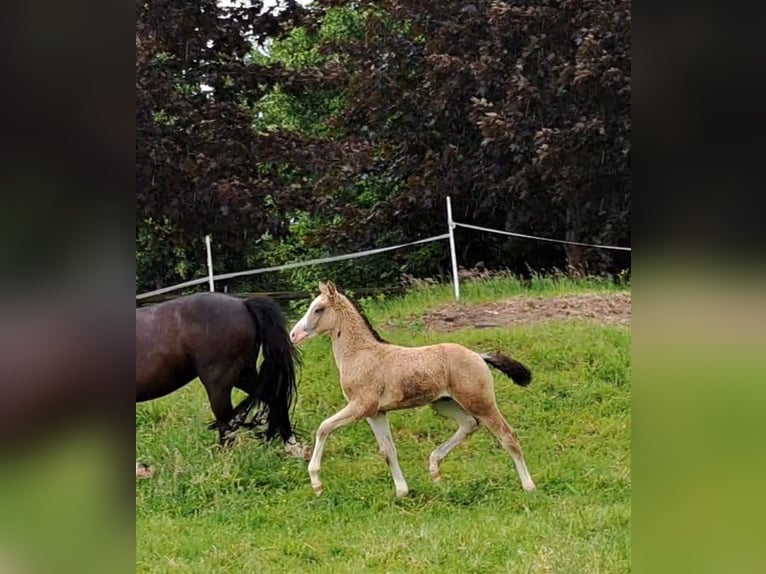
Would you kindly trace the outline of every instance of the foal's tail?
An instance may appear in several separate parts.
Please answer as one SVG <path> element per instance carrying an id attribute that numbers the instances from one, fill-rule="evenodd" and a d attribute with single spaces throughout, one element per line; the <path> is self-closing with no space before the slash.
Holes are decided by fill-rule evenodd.
<path id="1" fill-rule="evenodd" d="M 293 431 L 290 419 L 291 411 L 296 394 L 296 381 L 295 364 L 300 361 L 298 351 L 290 340 L 285 321 L 278 305 L 273 300 L 263 297 L 255 297 L 244 301 L 256 327 L 256 340 L 262 345 L 264 357 L 258 377 L 258 385 L 254 399 L 258 402 L 259 408 L 256 418 L 261 420 L 265 417 L 267 421 L 266 439 L 274 439 L 278 434 L 285 442 L 292 436 Z M 256 355 L 259 349 L 256 343 Z"/>
<path id="2" fill-rule="evenodd" d="M 508 376 L 517 384 L 521 386 L 528 386 L 532 378 L 532 373 L 527 367 L 520 362 L 500 353 L 490 354 L 485 353 L 480 355 L 487 364 L 496 368 Z"/>

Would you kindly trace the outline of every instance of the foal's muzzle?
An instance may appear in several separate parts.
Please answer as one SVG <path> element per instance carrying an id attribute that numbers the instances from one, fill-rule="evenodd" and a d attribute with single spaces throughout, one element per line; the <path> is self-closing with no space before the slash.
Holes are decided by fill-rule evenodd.
<path id="1" fill-rule="evenodd" d="M 310 336 L 310 332 L 304 328 L 297 325 L 290 331 L 290 339 L 294 344 L 299 345 L 304 341 Z"/>

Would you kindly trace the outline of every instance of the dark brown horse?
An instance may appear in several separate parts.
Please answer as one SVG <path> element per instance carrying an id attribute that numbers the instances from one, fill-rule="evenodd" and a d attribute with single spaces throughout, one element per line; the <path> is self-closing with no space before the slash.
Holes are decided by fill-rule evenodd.
<path id="1" fill-rule="evenodd" d="M 290 412 L 296 391 L 295 364 L 299 356 L 287 333 L 284 319 L 277 304 L 269 298 L 257 297 L 245 300 L 219 293 L 200 293 L 179 298 L 136 310 L 136 402 L 152 400 L 172 393 L 198 377 L 204 386 L 216 421 L 212 426 L 218 428 L 221 445 L 229 444 L 236 429 L 241 426 L 253 426 L 245 421 L 252 408 L 257 409 L 253 420 L 266 425 L 265 435 L 268 440 L 280 437 L 292 452 L 297 447 L 290 419 Z M 232 408 L 231 391 L 235 387 L 249 394 L 236 408 Z M 262 348 L 263 356 L 261 367 L 257 368 L 257 359 Z"/>

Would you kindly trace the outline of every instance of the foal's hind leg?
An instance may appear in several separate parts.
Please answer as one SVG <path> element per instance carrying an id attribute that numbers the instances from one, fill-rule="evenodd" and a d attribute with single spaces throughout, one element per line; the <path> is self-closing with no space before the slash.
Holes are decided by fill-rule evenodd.
<path id="1" fill-rule="evenodd" d="M 500 441 L 503 446 L 511 455 L 525 491 L 532 491 L 536 488 L 525 463 L 517 436 L 515 432 L 495 406 L 490 410 L 489 414 L 478 417 Z"/>
<path id="2" fill-rule="evenodd" d="M 479 423 L 477 419 L 469 414 L 452 399 L 441 399 L 431 404 L 432 408 L 439 414 L 446 417 L 451 418 L 458 422 L 459 428 L 450 439 L 441 445 L 432 452 L 429 459 L 429 467 L 430 473 L 434 481 L 439 481 L 441 477 L 439 465 L 442 460 L 457 446 L 476 431 L 479 427 Z"/>

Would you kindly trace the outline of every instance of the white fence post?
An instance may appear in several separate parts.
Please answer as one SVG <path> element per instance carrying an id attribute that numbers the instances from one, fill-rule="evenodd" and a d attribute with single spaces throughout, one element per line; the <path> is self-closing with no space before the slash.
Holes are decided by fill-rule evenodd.
<path id="1" fill-rule="evenodd" d="M 206 235 L 205 238 L 207 254 L 207 264 L 208 268 L 209 284 L 210 292 L 214 292 L 214 274 L 212 260 L 211 237 L 210 235 Z"/>
<path id="2" fill-rule="evenodd" d="M 448 195 L 446 199 L 447 203 L 447 217 L 451 257 L 453 280 L 455 300 L 459 302 L 460 296 L 460 292 L 458 272 L 454 235 L 455 224 L 452 217 L 451 199 Z"/>

